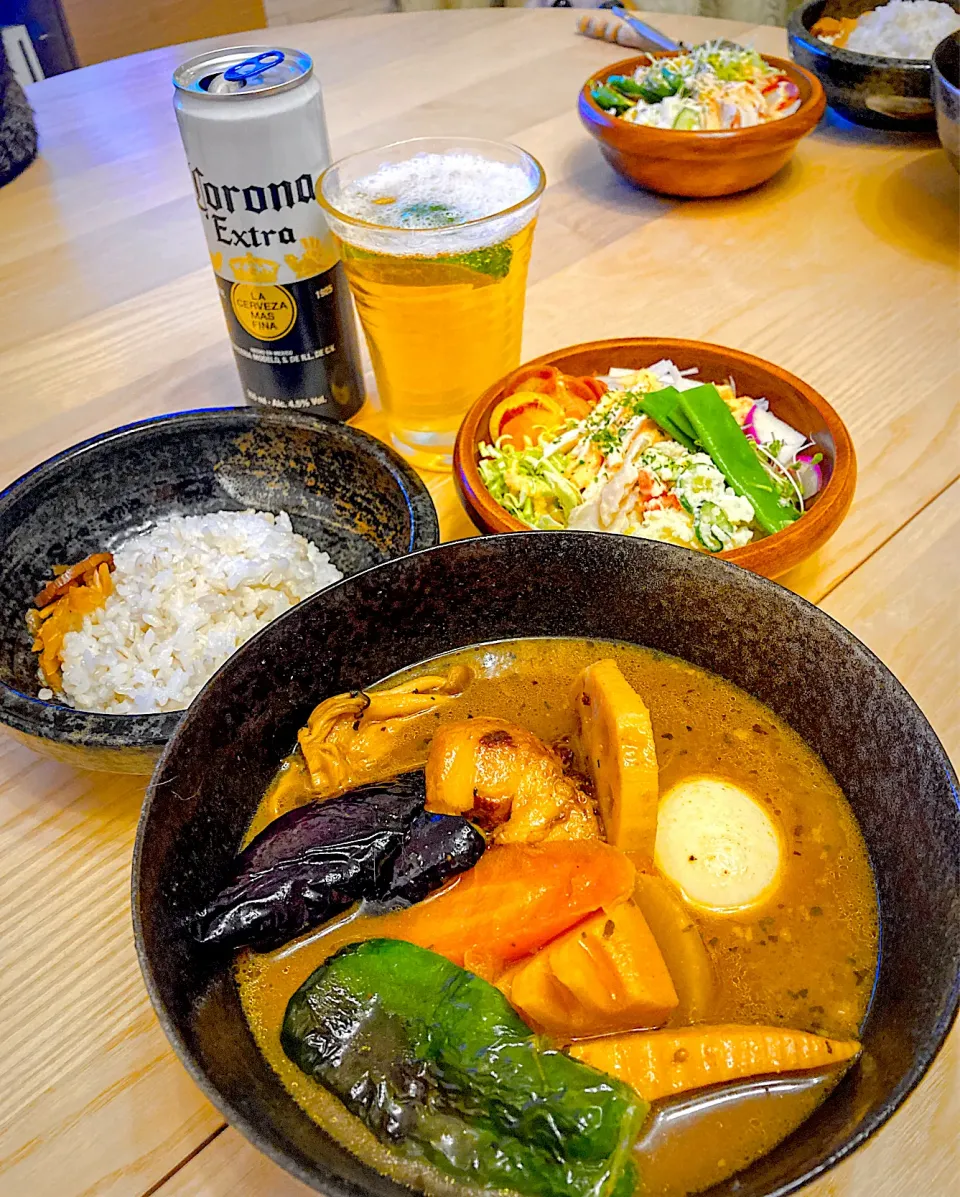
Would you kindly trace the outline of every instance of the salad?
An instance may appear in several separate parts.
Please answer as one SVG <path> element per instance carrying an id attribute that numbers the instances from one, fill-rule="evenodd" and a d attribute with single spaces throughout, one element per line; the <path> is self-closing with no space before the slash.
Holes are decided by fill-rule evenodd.
<path id="1" fill-rule="evenodd" d="M 592 97 L 605 112 L 631 123 L 661 128 L 693 131 L 734 129 L 762 124 L 791 115 L 800 107 L 800 91 L 790 78 L 766 63 L 757 51 L 727 43 L 711 42 L 672 57 L 658 59 L 648 66 L 641 67 L 631 76 L 614 75 L 593 86 Z"/>
<path id="2" fill-rule="evenodd" d="M 580 378 L 562 374 L 554 367 L 535 368 L 520 376 L 489 417 L 490 440 L 480 443 L 479 473 L 490 494 L 507 512 L 532 528 L 606 531 L 659 540 L 714 553 L 743 546 L 760 537 L 778 532 L 800 517 L 823 483 L 822 456 L 805 436 L 770 412 L 767 400 L 738 394 L 733 380 L 720 384 L 700 382 L 695 368 L 682 370 L 666 359 L 640 369 L 611 368 L 605 376 Z"/>

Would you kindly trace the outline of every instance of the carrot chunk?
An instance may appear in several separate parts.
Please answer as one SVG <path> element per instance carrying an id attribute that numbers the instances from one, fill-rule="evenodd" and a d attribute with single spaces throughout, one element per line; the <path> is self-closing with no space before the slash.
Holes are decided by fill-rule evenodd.
<path id="1" fill-rule="evenodd" d="M 601 841 L 559 841 L 538 845 L 507 845 L 489 849 L 475 867 L 462 875 L 450 889 L 409 909 L 377 918 L 377 936 L 402 939 L 437 952 L 453 962 L 488 975 L 496 971 L 491 962 L 506 964 L 528 955 L 601 908 L 621 902 L 632 893 L 636 869 L 625 855 Z"/>
<path id="2" fill-rule="evenodd" d="M 630 1084 L 648 1102 L 698 1088 L 757 1076 L 814 1069 L 846 1062 L 856 1057 L 861 1049 L 858 1041 L 840 1041 L 796 1030 L 763 1026 L 723 1025 L 701 1026 L 611 1036 L 574 1044 L 569 1051 L 572 1056 Z"/>

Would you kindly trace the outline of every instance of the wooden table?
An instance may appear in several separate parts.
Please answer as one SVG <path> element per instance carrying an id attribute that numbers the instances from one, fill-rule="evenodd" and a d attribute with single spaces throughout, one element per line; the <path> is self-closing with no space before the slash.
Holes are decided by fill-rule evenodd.
<path id="1" fill-rule="evenodd" d="M 572 14 L 559 10 L 477 10 L 364 18 L 285 28 L 279 40 L 313 53 L 324 87 L 334 151 L 340 154 L 406 136 L 462 132 L 518 141 L 543 161 L 550 182 L 537 235 L 527 310 L 526 357 L 578 340 L 629 334 L 679 335 L 717 341 L 759 353 L 804 377 L 834 403 L 851 428 L 862 469 L 856 502 L 840 533 L 814 560 L 784 580 L 859 634 L 908 685 L 955 756 L 960 744 L 956 655 L 958 558 L 957 408 L 957 179 L 933 138 L 892 136 L 856 129 L 828 117 L 777 179 L 753 194 L 721 201 L 677 202 L 630 190 L 609 171 L 574 115 L 576 88 L 592 70 L 623 55 L 614 47 L 574 36 Z M 134 955 L 128 897 L 131 850 L 144 787 L 142 779 L 72 772 L 0 736 L 0 1194 L 4 1197 L 158 1194 L 162 1197 L 289 1197 L 307 1192 L 225 1126 L 173 1056 L 150 1008 Z M 240 402 L 240 393 L 170 103 L 170 72 L 187 53 L 171 48 L 63 75 L 34 87 L 43 157 L 0 195 L 0 486 L 60 448 L 109 427 L 168 410 Z M 947 1197 L 960 1173 L 955 1137 L 960 1116 L 960 1032 L 956 1032 L 917 1094 L 869 1146 L 807 1191 L 811 1197 Z M 748 37 L 764 50 L 784 54 L 783 30 L 658 14 L 655 22 L 677 38 Z M 447 538 L 472 533 L 446 477 L 429 480 Z M 378 414 L 368 409 L 358 422 L 376 431 Z"/>

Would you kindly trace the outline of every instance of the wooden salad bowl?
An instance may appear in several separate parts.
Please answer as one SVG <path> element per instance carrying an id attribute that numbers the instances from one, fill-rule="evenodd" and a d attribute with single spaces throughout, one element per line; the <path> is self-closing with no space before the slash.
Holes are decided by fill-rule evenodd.
<path id="1" fill-rule="evenodd" d="M 814 74 L 790 61 L 763 54 L 764 61 L 789 77 L 800 90 L 801 107 L 790 116 L 761 125 L 733 130 L 688 131 L 645 127 L 608 115 L 592 98 L 592 87 L 613 75 L 627 75 L 659 58 L 676 56 L 668 52 L 642 54 L 621 61 L 594 73 L 581 88 L 578 105 L 581 122 L 599 143 L 603 155 L 618 174 L 637 186 L 666 195 L 701 198 L 722 196 L 742 192 L 767 181 L 788 162 L 800 140 L 814 129 L 824 113 L 826 101 L 823 87 Z"/>
<path id="2" fill-rule="evenodd" d="M 610 367 L 638 368 L 667 357 L 682 369 L 696 367 L 703 381 L 724 382 L 732 376 L 740 393 L 769 400 L 771 411 L 813 441 L 823 456 L 821 467 L 825 484 L 801 517 L 786 529 L 739 548 L 713 554 L 769 578 L 779 577 L 811 556 L 835 533 L 850 507 L 856 485 L 856 458 L 851 436 L 837 413 L 820 394 L 797 377 L 764 360 L 737 350 L 692 340 L 635 337 L 584 343 L 548 353 L 527 363 L 487 389 L 468 412 L 458 432 L 454 452 L 454 477 L 460 498 L 474 525 L 483 533 L 529 531 L 528 527 L 498 504 L 483 484 L 478 468 L 480 442 L 489 441 L 489 418 L 496 405 L 509 393 L 520 373 L 533 367 L 554 366 L 563 373 L 582 375 L 607 372 Z"/>

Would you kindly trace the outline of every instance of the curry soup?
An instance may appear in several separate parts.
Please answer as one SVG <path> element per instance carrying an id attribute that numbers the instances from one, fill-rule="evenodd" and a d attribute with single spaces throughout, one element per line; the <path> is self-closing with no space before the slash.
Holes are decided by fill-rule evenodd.
<path id="1" fill-rule="evenodd" d="M 657 874 L 648 856 L 631 854 L 638 869 L 637 903 L 653 930 L 669 969 L 685 970 L 684 954 L 693 962 L 675 1007 L 660 1026 L 682 1030 L 685 1026 L 743 1024 L 788 1028 L 846 1041 L 857 1037 L 868 1009 L 877 965 L 878 925 L 876 894 L 868 856 L 854 817 L 838 785 L 812 750 L 765 706 L 721 678 L 676 659 L 644 648 L 596 641 L 532 639 L 475 647 L 417 665 L 370 688 L 372 693 L 421 677 L 467 667 L 470 681 L 442 707 L 400 722 L 391 732 L 390 759 L 392 773 L 423 767 L 437 727 L 487 716 L 517 724 L 552 745 L 576 745 L 576 714 L 570 693 L 576 677 L 594 662 L 611 658 L 650 710 L 661 796 L 687 778 L 716 778 L 750 794 L 768 815 L 782 846 L 779 874 L 770 894 L 747 909 L 721 913 L 687 901 Z M 633 1147 L 641 1192 L 673 1197 L 706 1189 L 763 1155 L 807 1118 L 843 1075 L 841 1067 L 735 1082 L 709 1089 L 655 1099 Z M 338 1140 L 382 1173 L 430 1194 L 477 1192 L 422 1160 L 406 1158 L 383 1143 L 328 1091 L 294 1064 L 281 1046 L 280 1032 L 290 997 L 320 965 L 345 945 L 390 934 L 390 917 L 362 905 L 272 952 L 240 951 L 235 967 L 243 1008 L 257 1043 L 296 1101 Z M 308 771 L 299 752 L 287 759 L 249 827 L 248 842 L 279 815 L 312 800 Z M 645 885 L 656 900 L 651 910 L 641 891 Z"/>

